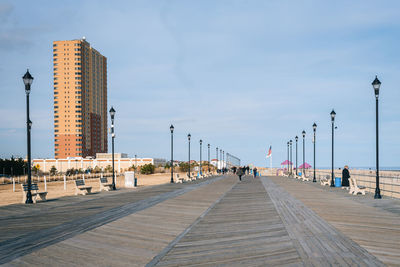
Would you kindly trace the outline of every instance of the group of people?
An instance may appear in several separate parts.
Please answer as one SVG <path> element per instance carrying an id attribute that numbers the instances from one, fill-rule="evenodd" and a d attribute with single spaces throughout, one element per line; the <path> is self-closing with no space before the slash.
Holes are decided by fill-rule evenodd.
<path id="1" fill-rule="evenodd" d="M 342 173 L 342 185 L 343 187 L 347 187 L 349 186 L 349 182 L 350 174 L 348 168 L 350 167 L 347 165 L 345 165 L 343 170 Z M 238 176 L 240 181 L 242 180 L 242 176 L 248 174 L 249 174 L 249 167 L 247 166 L 248 167 L 243 167 L 235 168 L 234 171 Z M 256 178 L 257 174 L 257 168 L 254 168 L 253 171 L 254 178 Z"/>
<path id="2" fill-rule="evenodd" d="M 248 174 L 249 174 L 249 170 L 250 170 L 248 166 L 246 167 L 239 167 L 236 171 L 237 176 L 238 174 L 239 180 L 240 181 L 242 180 L 242 176 Z M 257 168 L 254 168 L 253 171 L 253 175 L 255 179 L 257 175 Z"/>

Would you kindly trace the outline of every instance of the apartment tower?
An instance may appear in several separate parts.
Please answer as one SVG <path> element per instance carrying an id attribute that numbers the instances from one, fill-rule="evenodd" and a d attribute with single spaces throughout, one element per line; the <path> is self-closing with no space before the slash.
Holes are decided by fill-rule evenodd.
<path id="1" fill-rule="evenodd" d="M 53 41 L 53 48 L 54 88 L 54 132 L 55 158 L 58 159 L 72 157 L 81 157 L 94 156 L 98 153 L 107 153 L 107 59 L 91 46 L 84 37 L 80 40 L 58 41 Z"/>

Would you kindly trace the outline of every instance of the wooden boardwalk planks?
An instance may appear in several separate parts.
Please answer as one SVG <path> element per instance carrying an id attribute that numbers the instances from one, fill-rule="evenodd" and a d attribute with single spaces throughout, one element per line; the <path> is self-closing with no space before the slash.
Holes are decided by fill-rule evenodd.
<path id="1" fill-rule="evenodd" d="M 167 199 L 157 204 L 98 227 L 36 251 L 7 263 L 11 266 L 33 265 L 40 266 L 143 266 L 150 261 L 183 231 L 193 223 L 207 208 L 236 183 L 236 179 L 230 178 L 217 179 L 212 183 L 207 183 L 203 186 L 197 186 L 181 194 Z M 190 189 L 191 184 L 185 186 Z"/>
<path id="2" fill-rule="evenodd" d="M 306 183 L 291 179 L 279 177 L 269 177 L 269 179 L 299 200 L 319 216 L 337 229 L 342 233 L 354 241 L 387 265 L 400 266 L 400 225 L 399 200 L 391 199 L 374 200 L 372 194 L 353 196 L 348 194 L 345 190 L 334 188 L 324 187 L 311 183 Z"/>
<path id="3" fill-rule="evenodd" d="M 290 238 L 281 219 L 259 180 L 247 179 L 237 184 L 206 216 L 167 253 L 156 266 L 250 266 L 271 266 L 285 264 L 302 264 L 301 259 Z"/>
<path id="4" fill-rule="evenodd" d="M 301 202 L 293 197 L 281 187 L 272 182 L 270 179 L 263 177 L 262 181 L 276 208 L 283 221 L 292 240 L 295 240 L 295 245 L 306 265 L 316 264 L 321 266 L 327 263 L 340 266 L 351 266 L 355 265 L 368 266 L 383 266 L 383 264 L 373 255 L 329 224 Z"/>

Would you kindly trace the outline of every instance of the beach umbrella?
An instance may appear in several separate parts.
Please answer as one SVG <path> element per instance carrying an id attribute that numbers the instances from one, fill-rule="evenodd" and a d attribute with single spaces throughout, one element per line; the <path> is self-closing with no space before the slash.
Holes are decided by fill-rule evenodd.
<path id="1" fill-rule="evenodd" d="M 306 162 L 305 164 L 304 162 L 304 169 L 308 169 L 312 167 L 311 165 Z M 303 164 L 298 167 L 299 169 L 303 169 Z"/>

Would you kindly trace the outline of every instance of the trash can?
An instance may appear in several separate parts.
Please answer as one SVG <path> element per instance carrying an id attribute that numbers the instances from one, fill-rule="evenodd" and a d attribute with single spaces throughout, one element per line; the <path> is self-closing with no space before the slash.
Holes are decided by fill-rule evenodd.
<path id="1" fill-rule="evenodd" d="M 135 174 L 135 172 L 133 171 L 128 171 L 126 172 L 125 173 L 125 187 L 128 188 L 132 188 L 136 187 Z"/>
<path id="2" fill-rule="evenodd" d="M 335 187 L 341 187 L 342 181 L 340 177 L 335 177 Z"/>

